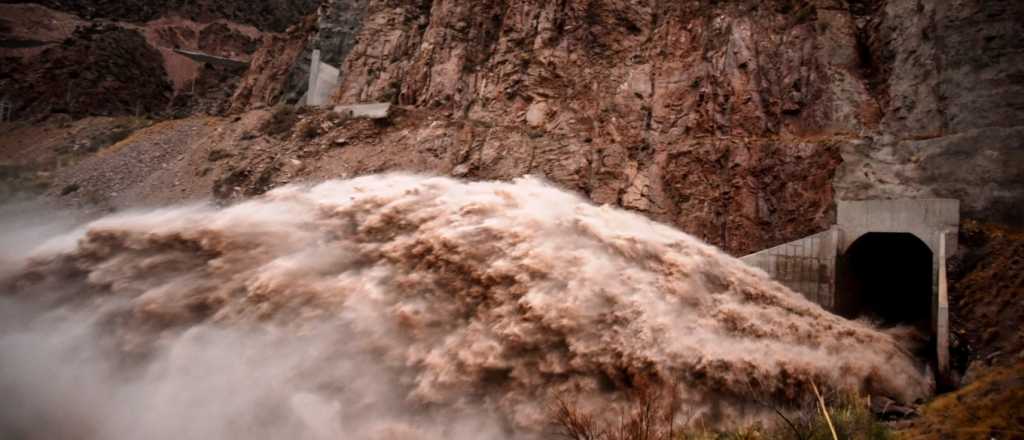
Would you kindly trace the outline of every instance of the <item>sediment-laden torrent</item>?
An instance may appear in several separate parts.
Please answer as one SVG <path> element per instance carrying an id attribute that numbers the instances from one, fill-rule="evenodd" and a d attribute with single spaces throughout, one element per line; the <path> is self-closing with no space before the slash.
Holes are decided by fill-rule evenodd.
<path id="1" fill-rule="evenodd" d="M 930 384 L 920 365 L 892 334 L 831 315 L 755 270 L 686 234 L 622 210 L 592 204 L 531 177 L 508 183 L 467 183 L 445 178 L 387 175 L 277 189 L 259 198 L 226 208 L 198 205 L 111 215 L 40 243 L 5 225 L 5 241 L 16 235 L 24 253 L 5 252 L 0 312 L 0 435 L 9 438 L 153 439 L 528 438 L 544 433 L 552 398 L 566 398 L 595 411 L 614 411 L 629 388 L 675 383 L 685 412 L 708 423 L 740 423 L 765 415 L 764 401 L 782 404 L 805 395 L 812 381 L 827 389 L 880 393 L 907 401 L 928 393 Z"/>

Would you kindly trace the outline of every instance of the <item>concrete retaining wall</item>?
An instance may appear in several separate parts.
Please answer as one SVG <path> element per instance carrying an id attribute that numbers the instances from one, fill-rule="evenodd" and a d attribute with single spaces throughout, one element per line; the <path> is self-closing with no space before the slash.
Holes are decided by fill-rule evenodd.
<path id="1" fill-rule="evenodd" d="M 775 279 L 788 287 L 829 310 L 833 308 L 835 300 L 834 295 L 837 230 L 830 230 L 740 258 L 746 263 L 762 269 Z"/>

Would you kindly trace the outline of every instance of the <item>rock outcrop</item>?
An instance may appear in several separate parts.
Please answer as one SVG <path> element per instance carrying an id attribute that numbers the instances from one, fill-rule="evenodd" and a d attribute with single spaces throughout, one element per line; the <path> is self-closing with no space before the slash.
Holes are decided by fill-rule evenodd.
<path id="1" fill-rule="evenodd" d="M 298 25 L 291 28 L 285 34 L 265 34 L 258 50 L 254 53 L 250 67 L 240 81 L 231 98 L 229 104 L 231 112 L 240 112 L 282 103 L 295 104 L 302 98 L 308 85 L 312 49 L 311 36 L 316 30 L 316 17 L 312 15 L 307 17 Z"/>
<path id="2" fill-rule="evenodd" d="M 429 110 L 453 119 L 481 122 L 464 133 L 471 144 L 460 147 L 448 169 L 476 178 L 508 178 L 523 173 L 537 173 L 584 193 L 597 202 L 622 205 L 675 224 L 733 252 L 744 253 L 827 226 L 833 198 L 830 183 L 840 157 L 834 138 L 854 135 L 878 124 L 881 112 L 866 82 L 854 16 L 847 10 L 791 1 L 703 3 L 612 1 L 571 1 L 543 3 L 510 0 L 483 2 L 368 2 L 355 44 L 344 56 L 338 103 L 385 101 Z M 332 10 L 360 10 L 359 2 L 327 2 L 320 17 L 332 17 Z M 523 139 L 544 139 L 539 151 Z"/>
<path id="3" fill-rule="evenodd" d="M 571 0 L 543 3 L 520 0 L 476 2 L 368 1 L 335 0 L 322 6 L 319 42 L 335 28 L 360 31 L 351 49 L 322 44 L 327 56 L 341 57 L 342 84 L 335 100 L 339 103 L 383 101 L 427 110 L 476 128 L 446 135 L 472 143 L 441 154 L 452 159 L 441 171 L 456 170 L 467 177 L 502 178 L 536 172 L 601 202 L 624 206 L 675 224 L 733 252 L 742 254 L 828 226 L 834 199 L 934 196 L 964 198 L 966 215 L 991 216 L 1005 223 L 1022 224 L 1012 206 L 1024 198 L 1018 127 L 1024 115 L 1024 83 L 1018 80 L 1024 67 L 1021 41 L 1024 7 L 1013 1 L 961 1 L 946 7 L 913 0 L 866 1 L 860 0 L 686 2 L 609 0 Z M 542 152 L 521 145 L 527 138 L 545 140 Z M 958 173 L 965 161 L 983 173 Z"/>
<path id="4" fill-rule="evenodd" d="M 893 197 L 950 197 L 960 199 L 966 216 L 1020 228 L 1024 226 L 1024 212 L 1019 208 L 1024 200 L 1024 54 L 1024 3 L 1015 0 L 959 1 L 942 4 L 912 0 L 888 0 L 867 26 L 875 62 L 883 73 L 878 99 L 885 107 L 881 128 L 873 135 L 845 145 L 842 151 L 844 162 L 836 181 L 837 194 L 843 198 Z"/>
<path id="5" fill-rule="evenodd" d="M 1012 226 L 1024 225 L 1018 206 L 1024 201 L 1024 160 L 1020 147 L 1024 118 L 1024 5 L 1011 0 L 959 0 L 944 6 L 917 0 L 794 0 L 697 2 L 617 0 L 491 0 L 472 2 L 441 0 L 332 0 L 284 34 L 265 34 L 228 106 L 235 114 L 302 100 L 312 50 L 341 71 L 335 104 L 390 102 L 397 110 L 391 121 L 336 121 L 316 112 L 302 116 L 292 132 L 258 139 L 252 132 L 218 148 L 232 151 L 235 164 L 275 164 L 246 172 L 260 182 L 210 175 L 242 189 L 217 194 L 256 194 L 278 182 L 402 170 L 445 174 L 472 179 L 509 179 L 526 174 L 540 175 L 600 203 L 619 205 L 677 226 L 735 254 L 748 253 L 812 233 L 832 225 L 835 199 L 953 197 L 963 200 L 964 215 Z M 293 153 L 307 165 L 290 173 L 284 156 Z"/>

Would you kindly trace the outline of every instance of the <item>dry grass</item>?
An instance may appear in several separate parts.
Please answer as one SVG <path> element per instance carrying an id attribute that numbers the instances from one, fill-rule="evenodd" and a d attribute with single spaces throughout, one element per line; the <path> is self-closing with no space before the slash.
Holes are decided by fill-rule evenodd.
<path id="1" fill-rule="evenodd" d="M 969 385 L 957 391 L 941 396 L 924 406 L 922 417 L 914 421 L 912 426 L 900 434 L 903 439 L 930 439 L 937 438 L 961 440 L 1020 439 L 1024 438 L 1024 360 L 1015 365 L 991 369 Z"/>
<path id="2" fill-rule="evenodd" d="M 805 402 L 789 408 L 772 408 L 779 417 L 775 422 L 725 430 L 705 428 L 701 420 L 689 420 L 679 415 L 684 413 L 672 387 L 667 387 L 660 391 L 639 391 L 633 394 L 618 417 L 600 418 L 580 409 L 575 403 L 560 398 L 552 406 L 553 437 L 572 440 L 742 440 L 765 439 L 802 440 L 884 440 L 893 438 L 889 429 L 874 418 L 867 405 L 866 399 L 849 396 L 826 396 L 822 399 L 831 417 L 831 425 L 819 409 L 819 400 L 809 395 Z"/>
<path id="3" fill-rule="evenodd" d="M 866 399 L 854 396 L 842 395 L 827 399 L 827 407 L 835 432 L 835 437 L 841 439 L 885 440 L 894 438 L 892 433 L 888 427 L 877 420 L 871 412 Z M 806 404 L 792 415 L 794 428 L 787 432 L 775 429 L 776 436 L 767 438 L 777 438 L 811 440 L 833 440 L 832 428 L 815 404 Z"/>
<path id="4" fill-rule="evenodd" d="M 133 130 L 115 142 L 101 149 L 96 153 L 99 155 L 108 156 L 117 154 L 120 150 L 129 145 L 138 144 L 149 144 L 154 142 L 159 139 L 164 139 L 180 127 L 186 124 L 189 120 L 185 119 L 158 121 L 152 121 L 141 118 L 131 118 L 130 120 L 138 126 Z"/>
<path id="5" fill-rule="evenodd" d="M 610 422 L 596 419 L 593 415 L 580 410 L 575 404 L 560 398 L 556 402 L 553 408 L 554 419 L 556 430 L 561 437 L 573 440 L 665 440 L 681 438 L 677 434 L 683 433 L 683 427 L 676 419 L 679 408 L 677 393 L 644 390 L 636 392 L 631 398 L 628 407 L 623 410 L 618 420 Z"/>

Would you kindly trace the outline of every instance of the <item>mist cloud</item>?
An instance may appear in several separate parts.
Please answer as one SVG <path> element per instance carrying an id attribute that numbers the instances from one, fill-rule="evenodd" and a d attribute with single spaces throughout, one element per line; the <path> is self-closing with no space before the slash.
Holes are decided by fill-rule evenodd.
<path id="1" fill-rule="evenodd" d="M 833 389 L 878 392 L 909 401 L 928 392 L 930 384 L 917 361 L 892 335 L 831 315 L 756 270 L 681 232 L 618 209 L 594 205 L 531 177 L 508 183 L 467 183 L 445 178 L 389 175 L 278 189 L 257 199 L 226 208 L 196 205 L 108 216 L 32 248 L 8 274 L 0 314 L 25 317 L 0 329 L 0 390 L 21 404 L 0 409 L 0 431 L 22 438 L 510 438 L 534 436 L 544 427 L 551 398 L 566 395 L 594 410 L 613 414 L 627 388 L 676 382 L 687 412 L 712 422 L 760 417 L 765 410 L 749 400 L 784 402 L 804 395 L 811 381 Z"/>

